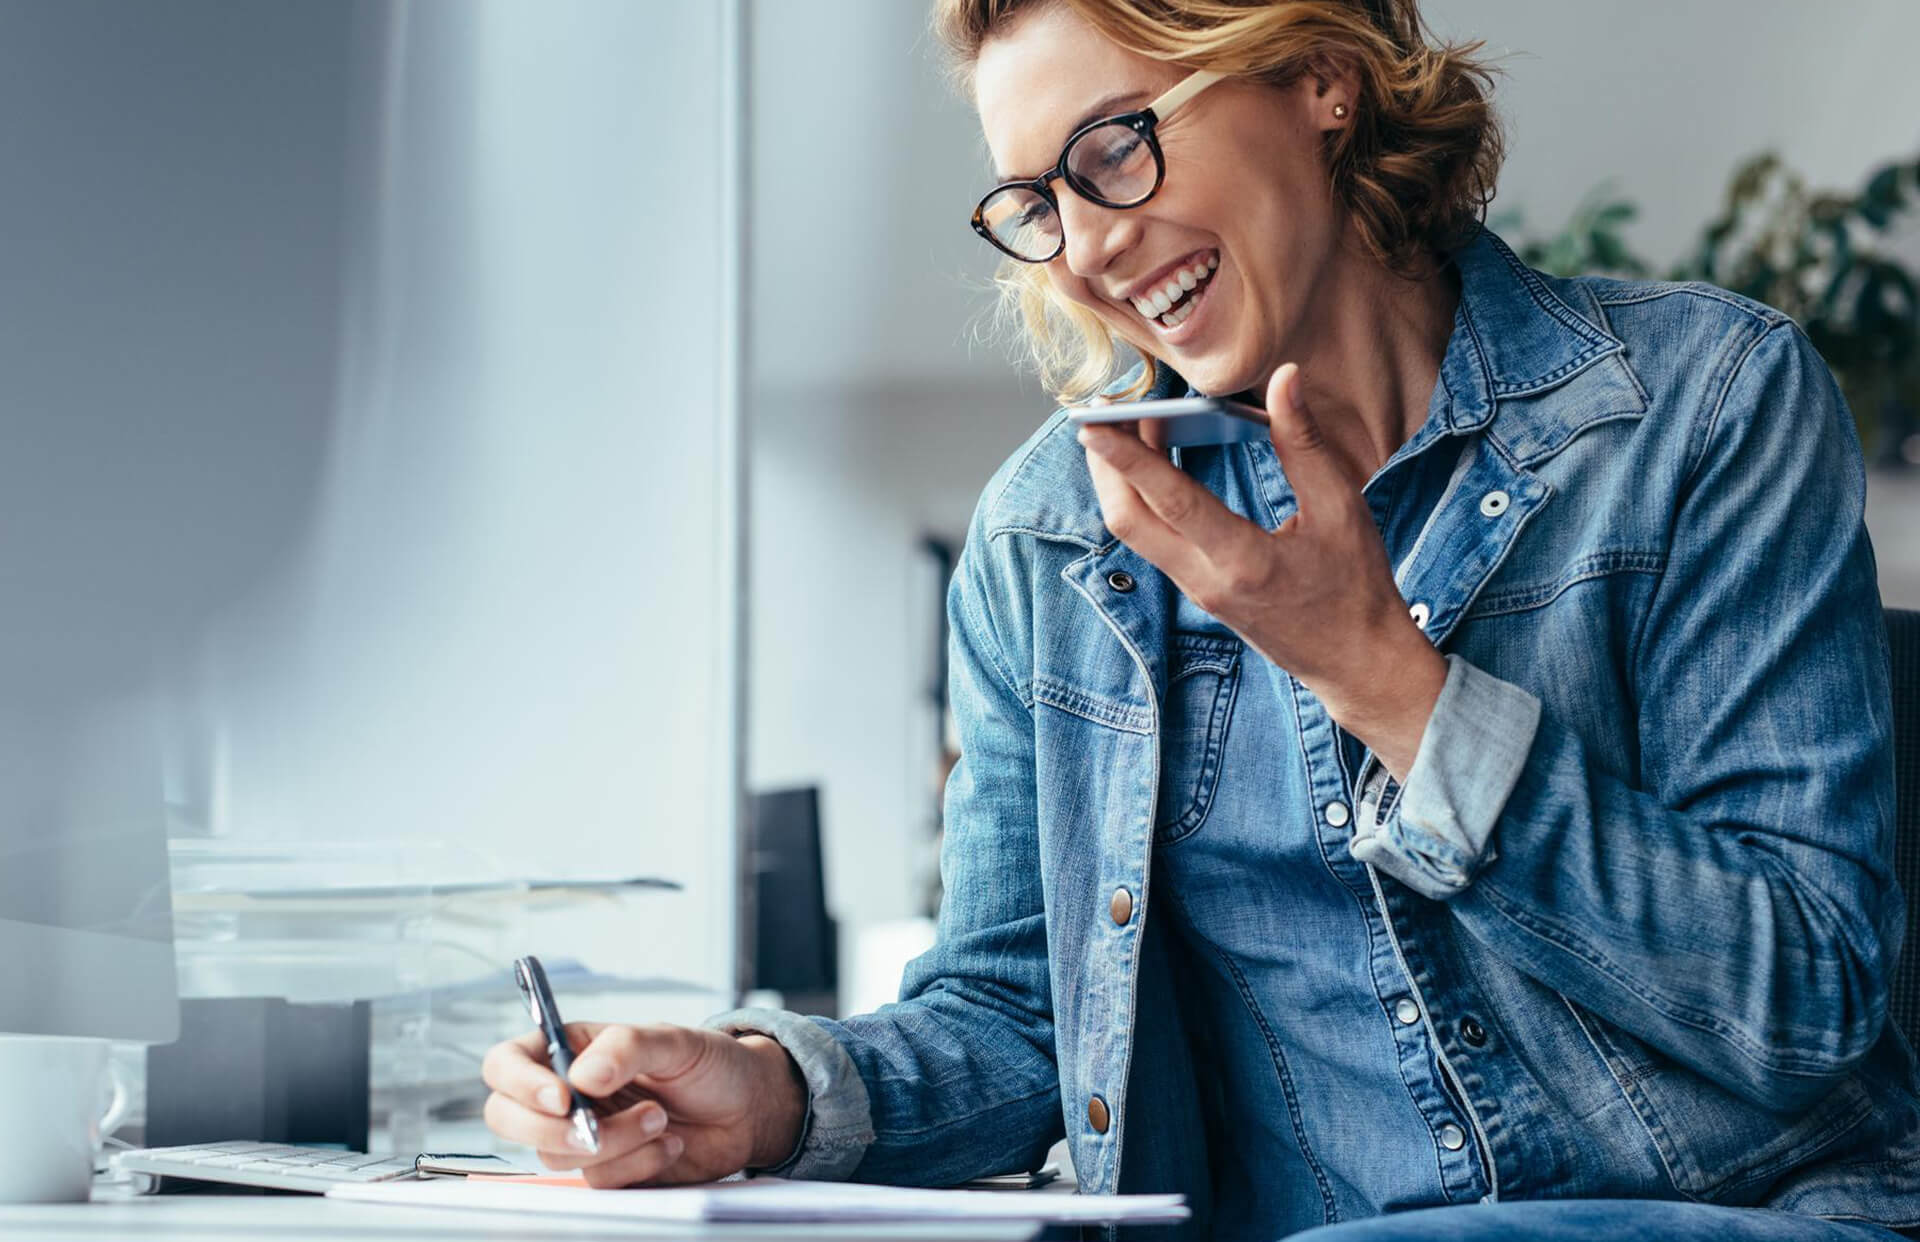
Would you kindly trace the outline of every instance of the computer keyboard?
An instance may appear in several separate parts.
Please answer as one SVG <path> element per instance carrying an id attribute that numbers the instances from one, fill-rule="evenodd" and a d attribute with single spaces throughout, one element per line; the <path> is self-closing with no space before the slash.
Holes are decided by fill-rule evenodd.
<path id="1" fill-rule="evenodd" d="M 238 1141 L 125 1151 L 113 1156 L 118 1169 L 160 1177 L 188 1179 L 281 1190 L 322 1193 L 337 1185 L 385 1181 L 415 1175 L 415 1158 L 351 1152 L 338 1149 Z"/>

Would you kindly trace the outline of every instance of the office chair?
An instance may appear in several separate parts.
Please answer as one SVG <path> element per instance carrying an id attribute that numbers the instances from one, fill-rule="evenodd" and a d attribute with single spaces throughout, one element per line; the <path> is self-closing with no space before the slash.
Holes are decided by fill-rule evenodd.
<path id="1" fill-rule="evenodd" d="M 1920 1048 L 1920 611 L 1889 608 L 1884 613 L 1890 649 L 1896 792 L 1895 871 L 1905 893 L 1908 915 L 1906 943 L 1893 975 L 1889 1007 L 1890 1018 L 1900 1026 L 1910 1044 Z"/>

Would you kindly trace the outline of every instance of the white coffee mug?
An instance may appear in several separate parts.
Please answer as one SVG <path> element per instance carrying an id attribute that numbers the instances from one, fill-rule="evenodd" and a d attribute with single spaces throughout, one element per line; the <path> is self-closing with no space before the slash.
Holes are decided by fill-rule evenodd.
<path id="1" fill-rule="evenodd" d="M 109 1042 L 102 1039 L 0 1035 L 0 1203 L 84 1202 L 90 1195 L 95 1160 L 103 1134 L 110 1134 L 126 1116 L 130 1097 L 126 1086 L 108 1065 Z"/>

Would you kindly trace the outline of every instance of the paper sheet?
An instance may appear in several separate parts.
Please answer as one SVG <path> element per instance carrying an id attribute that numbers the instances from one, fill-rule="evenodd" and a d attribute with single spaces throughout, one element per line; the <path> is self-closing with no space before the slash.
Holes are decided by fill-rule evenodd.
<path id="1" fill-rule="evenodd" d="M 685 1187 L 596 1190 L 554 1185 L 517 1185 L 509 1180 L 436 1179 L 341 1185 L 328 1192 L 329 1197 L 386 1203 L 686 1222 L 816 1222 L 1027 1221 L 1068 1224 L 1177 1222 L 1189 1217 L 1183 1194 L 1102 1196 L 1055 1193 L 915 1189 L 854 1184 L 761 1178 Z"/>

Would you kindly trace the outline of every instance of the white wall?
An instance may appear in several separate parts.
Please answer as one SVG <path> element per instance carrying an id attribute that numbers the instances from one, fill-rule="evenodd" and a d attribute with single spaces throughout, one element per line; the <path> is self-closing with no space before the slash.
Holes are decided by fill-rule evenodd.
<path id="1" fill-rule="evenodd" d="M 579 949 L 597 968 L 728 980 L 732 851 L 725 747 L 732 602 L 723 359 L 733 326 L 725 321 L 721 27 L 721 6 L 588 0 L 540 6 L 494 3 L 394 7 L 384 109 L 350 189 L 349 290 L 338 411 L 304 539 L 272 581 L 226 618 L 207 656 L 222 719 L 215 741 L 226 778 L 216 829 L 256 836 L 450 839 L 485 852 L 510 873 L 664 874 L 690 885 L 679 918 L 643 934 Z"/>
<path id="2" fill-rule="evenodd" d="M 1920 78 L 1911 71 L 1911 50 L 1920 36 L 1920 6 L 1909 0 L 1856 0 L 1844 5 L 1815 5 L 1786 0 L 1627 0 L 1601 6 L 1514 0 L 1430 0 L 1424 8 L 1436 29 L 1449 37 L 1484 40 L 1506 74 L 1496 92 L 1512 141 L 1496 209 L 1522 206 L 1530 230 L 1556 230 L 1592 185 L 1610 177 L 1644 212 L 1630 234 L 1647 257 L 1664 266 L 1690 249 L 1704 221 L 1718 212 L 1731 168 L 1749 155 L 1775 148 L 1816 186 L 1856 189 L 1870 168 L 1920 147 Z"/>
<path id="3" fill-rule="evenodd" d="M 915 545 L 925 529 L 959 535 L 984 478 L 1048 409 L 1032 385 L 1021 390 L 999 353 L 970 346 L 967 331 L 992 260 L 964 224 L 987 170 L 971 112 L 945 88 L 920 2 L 841 0 L 826 6 L 753 2 L 752 203 L 750 781 L 760 787 L 806 780 L 823 783 L 830 902 L 855 925 L 910 913 L 922 878 L 928 738 L 920 699 L 921 634 L 933 596 L 918 575 Z M 1920 7 L 1909 0 L 1863 0 L 1840 8 L 1769 0 L 1631 0 L 1600 6 L 1516 0 L 1429 0 L 1428 16 L 1441 31 L 1489 40 L 1507 72 L 1497 97 L 1511 127 L 1511 152 L 1496 210 L 1521 205 L 1532 229 L 1555 230 L 1587 189 L 1610 177 L 1645 210 L 1629 237 L 1656 263 L 1676 259 L 1718 205 L 1727 174 L 1746 155 L 1774 145 L 1818 183 L 1853 187 L 1870 166 L 1920 145 L 1920 81 L 1906 65 L 1920 37 Z M 864 247 L 839 241 L 846 220 L 866 228 Z"/>
<path id="4" fill-rule="evenodd" d="M 969 319 L 994 266 L 965 222 L 978 191 L 980 141 L 971 111 L 940 82 L 921 4 L 859 0 L 820 6 L 756 0 L 750 5 L 751 122 L 748 418 L 750 559 L 748 785 L 821 784 L 829 907 L 854 926 L 917 913 L 930 867 L 932 720 L 921 699 L 942 591 L 915 550 L 926 531 L 958 538 L 982 481 L 1047 409 L 1033 384 L 1023 388 L 996 350 L 971 344 Z M 839 240 L 844 221 L 858 226 L 851 243 Z"/>
<path id="5" fill-rule="evenodd" d="M 7 172 L 0 291 L 5 566 L 29 555 L 52 585 L 0 601 L 0 634 L 30 633 L 104 686 L 139 684 L 156 659 L 165 671 L 170 798 L 177 832 L 264 841 L 448 842 L 470 847 L 511 875 L 667 874 L 690 891 L 648 907 L 656 923 L 560 946 L 604 970 L 732 983 L 736 433 L 729 424 L 735 332 L 726 5 L 620 0 L 303 3 L 180 0 L 164 5 L 47 0 L 0 9 L 0 164 Z"/>

